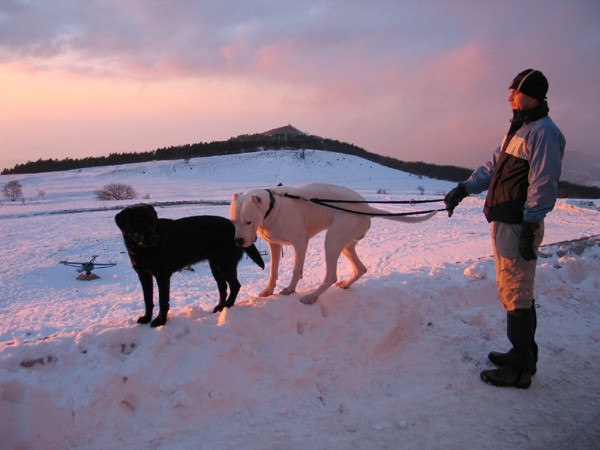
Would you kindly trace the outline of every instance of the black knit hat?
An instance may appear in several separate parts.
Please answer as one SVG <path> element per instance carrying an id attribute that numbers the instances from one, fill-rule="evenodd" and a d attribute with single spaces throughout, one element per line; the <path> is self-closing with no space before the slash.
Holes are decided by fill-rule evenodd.
<path id="1" fill-rule="evenodd" d="M 534 69 L 527 69 L 527 70 L 520 72 L 514 79 L 509 87 L 510 88 L 536 99 L 540 101 L 544 101 L 548 90 L 548 81 L 542 72 Z"/>

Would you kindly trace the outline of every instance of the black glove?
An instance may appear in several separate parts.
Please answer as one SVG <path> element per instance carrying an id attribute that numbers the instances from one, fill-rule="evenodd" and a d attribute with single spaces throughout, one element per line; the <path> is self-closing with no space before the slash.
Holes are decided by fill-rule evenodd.
<path id="1" fill-rule="evenodd" d="M 447 193 L 444 199 L 448 214 L 448 217 L 451 217 L 453 213 L 455 208 L 463 199 L 469 195 L 463 183 L 461 182 L 454 188 Z"/>
<path id="2" fill-rule="evenodd" d="M 540 227 L 539 223 L 535 223 L 524 221 L 523 220 L 521 229 L 521 233 L 518 244 L 519 250 L 521 257 L 528 261 L 537 260 L 537 256 L 533 244 L 535 231 Z"/>

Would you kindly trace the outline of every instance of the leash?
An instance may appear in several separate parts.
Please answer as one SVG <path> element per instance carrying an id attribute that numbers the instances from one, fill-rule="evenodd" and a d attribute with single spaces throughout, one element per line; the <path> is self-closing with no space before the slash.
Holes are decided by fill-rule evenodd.
<path id="1" fill-rule="evenodd" d="M 330 203 L 353 204 L 367 204 L 371 203 L 384 204 L 408 204 L 413 205 L 423 203 L 441 202 L 445 199 L 420 200 L 400 201 L 374 201 L 346 200 L 330 199 L 308 198 L 287 193 L 282 194 L 276 194 L 292 199 L 306 201 L 330 208 L 359 215 L 366 215 L 374 217 L 392 217 L 399 216 L 422 215 L 434 212 L 447 211 L 447 208 L 400 213 L 376 213 L 362 212 L 349 209 L 340 206 L 336 206 Z"/>

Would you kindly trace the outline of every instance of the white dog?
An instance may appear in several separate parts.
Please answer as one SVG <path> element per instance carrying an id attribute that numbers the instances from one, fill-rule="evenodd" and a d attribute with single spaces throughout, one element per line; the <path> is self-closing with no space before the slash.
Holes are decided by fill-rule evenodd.
<path id="1" fill-rule="evenodd" d="M 278 187 L 270 189 L 259 189 L 233 195 L 230 211 L 230 217 L 235 227 L 235 237 L 237 246 L 246 247 L 254 243 L 258 235 L 268 242 L 271 260 L 270 275 L 266 288 L 259 294 L 262 298 L 273 294 L 276 284 L 283 245 L 292 245 L 295 253 L 292 278 L 288 286 L 279 292 L 284 295 L 292 294 L 303 275 L 303 268 L 309 239 L 326 229 L 325 244 L 326 273 L 323 282 L 317 289 L 301 298 L 301 302 L 308 304 L 314 303 L 322 293 L 335 283 L 336 287 L 347 288 L 368 271 L 357 255 L 355 248 L 359 240 L 363 238 L 370 227 L 371 215 L 390 214 L 385 211 L 374 208 L 365 203 L 350 204 L 329 202 L 334 208 L 314 203 L 310 199 L 320 199 L 349 201 L 365 201 L 358 193 L 345 187 L 325 184 L 308 184 L 297 187 Z M 355 273 L 347 279 L 337 282 L 337 262 L 341 253 L 347 257 Z M 435 213 L 430 213 L 419 217 L 381 216 L 388 219 L 405 222 L 420 222 L 431 218 Z M 355 211 L 360 214 L 334 209 L 336 207 Z"/>

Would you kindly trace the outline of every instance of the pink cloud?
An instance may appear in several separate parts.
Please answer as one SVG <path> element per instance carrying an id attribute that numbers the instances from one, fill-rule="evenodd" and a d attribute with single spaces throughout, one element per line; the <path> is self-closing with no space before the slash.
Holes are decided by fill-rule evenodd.
<path id="1" fill-rule="evenodd" d="M 495 145 L 508 123 L 506 92 L 511 76 L 531 65 L 546 71 L 550 80 L 550 111 L 569 133 L 567 141 L 575 149 L 595 149 L 599 138 L 593 120 L 600 115 L 600 93 L 596 79 L 600 69 L 598 10 L 592 3 L 580 2 L 575 8 L 548 1 L 510 2 L 370 2 L 349 1 L 297 2 L 176 2 L 176 7 L 166 2 L 74 2 L 58 0 L 50 7 L 43 2 L 0 4 L 0 18 L 6 17 L 0 28 L 0 78 L 18 76 L 34 96 L 25 95 L 4 114 L 11 120 L 20 116 L 21 136 L 10 133 L 10 148 L 26 148 L 27 125 L 42 114 L 49 120 L 46 132 L 57 139 L 47 145 L 59 151 L 87 151 L 65 145 L 70 131 L 63 123 L 51 124 L 53 114 L 76 121 L 89 117 L 77 132 L 97 134 L 94 119 L 112 112 L 116 124 L 126 122 L 135 133 L 121 142 L 106 134 L 103 149 L 152 146 L 145 136 L 161 137 L 143 129 L 179 130 L 181 135 L 162 133 L 175 143 L 191 140 L 211 140 L 272 128 L 289 122 L 309 132 L 351 142 L 376 152 L 411 160 L 418 159 L 445 163 L 476 164 L 483 152 Z M 539 21 L 539 11 L 544 10 L 544 20 Z M 61 142 L 58 130 L 65 136 Z"/>

